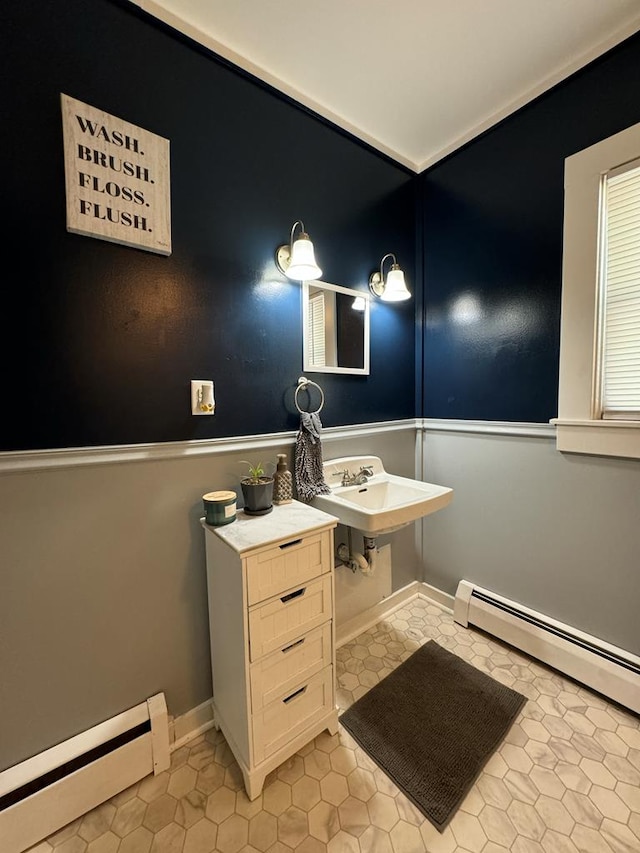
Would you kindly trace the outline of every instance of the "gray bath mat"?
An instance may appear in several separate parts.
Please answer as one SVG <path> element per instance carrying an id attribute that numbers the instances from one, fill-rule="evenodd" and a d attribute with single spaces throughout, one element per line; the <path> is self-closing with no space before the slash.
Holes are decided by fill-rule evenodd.
<path id="1" fill-rule="evenodd" d="M 501 743 L 526 700 L 523 695 L 499 683 L 433 641 L 428 641 L 341 715 L 340 722 L 372 758 L 438 830 L 443 831 L 489 759 Z"/>

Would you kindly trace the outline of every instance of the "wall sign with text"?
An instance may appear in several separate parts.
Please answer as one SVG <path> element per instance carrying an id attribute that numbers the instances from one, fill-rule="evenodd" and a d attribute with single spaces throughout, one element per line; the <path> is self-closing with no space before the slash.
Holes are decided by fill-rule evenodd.
<path id="1" fill-rule="evenodd" d="M 169 140 L 152 133 L 61 93 L 64 147 L 67 218 L 67 231 L 140 248 L 165 255 L 171 254 L 170 180 L 169 175 Z"/>

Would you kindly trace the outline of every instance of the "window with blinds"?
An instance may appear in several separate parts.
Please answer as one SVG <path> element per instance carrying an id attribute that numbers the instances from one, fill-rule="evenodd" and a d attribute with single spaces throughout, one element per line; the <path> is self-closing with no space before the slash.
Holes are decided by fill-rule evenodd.
<path id="1" fill-rule="evenodd" d="M 640 420 L 640 159 L 609 172 L 603 177 L 602 196 L 601 262 L 599 287 L 600 301 L 600 323 L 599 370 L 600 386 L 599 403 L 600 415 L 603 419 Z"/>
<path id="2" fill-rule="evenodd" d="M 320 293 L 309 298 L 308 328 L 309 346 L 309 355 L 314 366 L 325 366 L 326 362 L 325 343 L 325 309 L 324 294 Z"/>

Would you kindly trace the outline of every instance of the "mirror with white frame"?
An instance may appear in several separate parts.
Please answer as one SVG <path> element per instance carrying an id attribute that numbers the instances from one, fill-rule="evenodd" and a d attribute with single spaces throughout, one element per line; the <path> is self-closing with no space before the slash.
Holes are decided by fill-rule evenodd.
<path id="1" fill-rule="evenodd" d="M 369 293 L 319 281 L 305 281 L 302 286 L 303 352 L 303 369 L 309 372 L 369 375 L 370 313 Z"/>

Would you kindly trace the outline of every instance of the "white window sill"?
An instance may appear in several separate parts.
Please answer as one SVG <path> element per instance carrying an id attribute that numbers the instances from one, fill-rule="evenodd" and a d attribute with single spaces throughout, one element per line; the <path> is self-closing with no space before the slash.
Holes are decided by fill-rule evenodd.
<path id="1" fill-rule="evenodd" d="M 556 428 L 556 446 L 559 451 L 637 459 L 640 458 L 640 421 L 589 420 L 565 419 L 557 418 L 550 421 Z"/>

